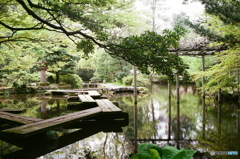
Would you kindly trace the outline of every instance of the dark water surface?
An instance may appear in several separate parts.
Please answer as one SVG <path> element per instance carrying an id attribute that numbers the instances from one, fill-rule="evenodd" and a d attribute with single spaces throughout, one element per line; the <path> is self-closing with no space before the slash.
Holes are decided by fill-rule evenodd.
<path id="1" fill-rule="evenodd" d="M 121 109 L 129 114 L 129 125 L 123 128 L 123 132 L 111 132 L 103 133 L 100 129 L 94 128 L 83 133 L 77 133 L 68 139 L 71 144 L 62 148 L 55 150 L 58 143 L 56 142 L 50 146 L 44 148 L 48 153 L 38 158 L 43 159 L 76 159 L 80 158 L 113 159 L 120 159 L 129 158 L 129 154 L 133 154 L 135 150 L 136 145 L 142 143 L 154 143 L 161 146 L 170 145 L 180 148 L 197 149 L 198 153 L 194 158 L 239 158 L 240 156 L 230 155 L 218 155 L 222 152 L 225 153 L 229 151 L 236 151 L 240 154 L 240 116 L 239 105 L 235 103 L 222 104 L 221 107 L 213 103 L 213 98 L 206 98 L 206 104 L 204 105 L 200 96 L 195 90 L 193 86 L 180 86 L 180 118 L 177 117 L 176 97 L 175 88 L 172 89 L 171 110 L 169 112 L 169 105 L 168 91 L 166 86 L 154 85 L 150 89 L 150 93 L 138 96 L 137 105 L 134 105 L 134 97 L 130 94 L 119 94 L 108 97 L 112 101 L 117 101 Z M 47 97 L 39 94 L 37 95 L 10 95 L 0 96 L 0 108 L 27 108 L 27 111 L 22 113 L 21 115 L 37 118 L 45 119 L 66 114 L 73 111 L 66 108 L 67 102 L 65 96 L 53 96 L 53 98 Z M 19 148 L 0 140 L 0 157 L 20 149 Z M 35 152 L 30 150 L 25 152 L 33 156 L 39 153 L 40 155 L 41 147 Z M 51 152 L 51 149 L 56 151 Z"/>

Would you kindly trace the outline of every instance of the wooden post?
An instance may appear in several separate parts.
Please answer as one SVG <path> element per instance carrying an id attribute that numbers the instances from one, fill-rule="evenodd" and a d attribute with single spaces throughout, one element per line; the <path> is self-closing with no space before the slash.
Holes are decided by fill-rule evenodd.
<path id="1" fill-rule="evenodd" d="M 202 97 L 202 138 L 205 139 L 205 127 L 206 123 L 205 110 L 206 110 L 205 105 L 205 98 Z"/>
<path id="2" fill-rule="evenodd" d="M 137 153 L 138 143 L 137 145 L 137 140 L 138 136 L 137 138 L 138 134 L 137 136 L 138 132 L 137 127 L 138 126 L 137 123 L 137 118 L 138 114 L 137 110 L 138 112 L 137 105 L 137 79 L 136 66 L 133 67 L 134 79 L 133 78 L 134 86 L 134 153 Z"/>
<path id="3" fill-rule="evenodd" d="M 205 82 L 205 78 L 203 75 L 202 80 L 202 97 L 204 100 L 205 103 L 205 93 L 204 86 Z M 202 56 L 202 70 L 204 73 L 205 69 L 205 59 L 203 54 Z"/>
<path id="4" fill-rule="evenodd" d="M 171 140 L 171 84 L 169 79 L 168 82 L 168 101 L 169 109 L 168 107 L 169 111 L 169 115 L 168 118 L 169 116 L 168 127 L 168 139 Z"/>
<path id="5" fill-rule="evenodd" d="M 238 109 L 237 114 L 237 136 L 240 137 L 240 112 L 238 108 L 239 108 L 238 106 L 237 111 Z"/>
<path id="6" fill-rule="evenodd" d="M 202 138 L 205 139 L 205 93 L 204 86 L 205 82 L 205 78 L 203 75 L 202 80 Z M 202 70 L 204 73 L 205 69 L 205 58 L 203 54 L 202 56 Z"/>
<path id="7" fill-rule="evenodd" d="M 176 77 L 176 91 L 177 105 L 177 116 L 180 116 L 180 101 L 179 88 L 179 76 L 177 72 Z"/>
<path id="8" fill-rule="evenodd" d="M 135 103 L 134 106 L 134 153 L 137 153 L 138 143 L 137 144 L 138 132 L 138 127 L 137 123 L 138 117 L 138 112 L 136 111 L 138 111 L 137 107 L 137 103 Z"/>
<path id="9" fill-rule="evenodd" d="M 218 92 L 218 131 L 220 135 L 221 133 L 221 89 L 219 89 Z"/>
<path id="10" fill-rule="evenodd" d="M 239 69 L 236 73 L 237 79 L 237 92 L 239 95 L 240 90 L 239 81 Z"/>
<path id="11" fill-rule="evenodd" d="M 180 102 L 179 87 L 179 76 L 177 71 L 176 76 L 176 91 L 177 105 L 177 147 L 179 150 L 180 146 L 179 144 L 180 134 Z"/>
<path id="12" fill-rule="evenodd" d="M 133 67 L 134 77 L 133 81 L 134 83 L 134 104 L 138 103 L 137 102 L 137 79 L 136 66 Z"/>
<path id="13" fill-rule="evenodd" d="M 151 96 L 151 102 L 152 116 L 152 121 L 154 124 L 156 119 L 155 118 L 155 110 L 153 100 Z M 157 133 L 157 131 L 155 131 L 154 135 L 154 139 L 156 139 Z M 154 130 L 156 130 L 155 124 L 153 127 Z M 155 141 L 152 142 L 155 143 Z M 150 89 L 152 90 L 152 88 Z M 152 95 L 152 91 L 151 92 Z M 152 87 L 152 86 L 151 85 L 151 87 Z"/>

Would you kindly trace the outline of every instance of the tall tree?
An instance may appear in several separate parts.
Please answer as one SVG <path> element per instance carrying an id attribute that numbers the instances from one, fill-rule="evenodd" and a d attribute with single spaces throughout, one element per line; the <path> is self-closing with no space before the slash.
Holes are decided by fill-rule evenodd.
<path id="1" fill-rule="evenodd" d="M 196 24 L 189 22 L 188 23 L 191 27 L 195 29 L 195 31 L 203 36 L 208 37 L 211 41 L 216 42 L 211 45 L 218 46 L 224 46 L 228 48 L 227 50 L 220 53 L 215 56 L 218 60 L 217 64 L 215 65 L 205 72 L 197 75 L 196 78 L 203 76 L 209 77 L 209 81 L 205 86 L 212 91 L 216 91 L 218 89 L 224 89 L 229 92 L 233 92 L 235 87 L 239 88 L 239 82 L 236 80 L 239 79 L 240 61 L 240 55 L 239 50 L 240 40 L 240 4 L 238 0 L 213 0 L 209 1 L 205 0 L 200 0 L 205 6 L 206 11 L 209 15 L 207 21 Z"/>
<path id="2" fill-rule="evenodd" d="M 105 54 L 104 50 L 100 52 L 96 62 L 96 69 L 94 73 L 95 77 L 96 77 L 99 79 L 108 81 L 112 82 L 116 80 L 120 80 L 125 76 L 129 75 L 132 68 L 132 66 L 127 62 L 121 59 L 112 57 L 106 53 Z"/>
<path id="3" fill-rule="evenodd" d="M 66 1 L 56 0 L 52 1 L 48 0 L 11 0 L 13 1 L 3 0 L 2 2 L 1 9 L 2 15 L 0 21 L 1 29 L 4 30 L 0 38 L 0 43 L 13 40 L 29 39 L 33 39 L 32 36 L 25 36 L 30 32 L 37 30 L 46 30 L 64 34 L 76 44 L 79 50 L 83 51 L 86 55 L 94 51 L 96 45 L 99 47 L 104 48 L 111 56 L 120 57 L 134 65 L 138 66 L 142 70 L 147 71 L 148 67 L 153 67 L 154 70 L 162 73 L 166 73 L 172 77 L 173 69 L 178 69 L 182 74 L 185 67 L 180 59 L 173 55 L 169 55 L 167 48 L 170 47 L 177 47 L 177 42 L 182 34 L 182 30 L 176 27 L 174 31 L 165 30 L 163 35 L 158 35 L 153 32 L 147 32 L 139 36 L 132 36 L 128 38 L 118 38 L 110 33 L 115 29 L 117 30 L 124 26 L 123 22 L 119 21 L 119 16 L 122 16 L 130 11 L 126 6 L 131 0 L 124 1 L 116 0 L 111 0 L 107 1 L 101 0 L 96 1 L 88 0 L 81 1 L 73 0 L 64 0 Z M 23 13 L 20 16 L 19 12 Z M 14 19 L 21 19 L 17 21 Z M 4 17 L 10 17 L 8 19 Z"/>
<path id="4" fill-rule="evenodd" d="M 69 73 L 73 74 L 77 72 L 73 71 L 76 70 L 77 63 L 79 59 L 79 57 L 71 55 L 68 53 L 67 53 L 66 49 L 62 48 L 58 48 L 56 49 L 54 48 L 50 51 L 52 52 L 48 51 L 48 52 L 44 58 L 45 61 L 46 59 L 46 64 L 48 68 L 47 71 L 54 73 L 55 73 L 56 77 L 56 83 L 59 83 L 60 79 L 60 75 L 65 75 Z"/>

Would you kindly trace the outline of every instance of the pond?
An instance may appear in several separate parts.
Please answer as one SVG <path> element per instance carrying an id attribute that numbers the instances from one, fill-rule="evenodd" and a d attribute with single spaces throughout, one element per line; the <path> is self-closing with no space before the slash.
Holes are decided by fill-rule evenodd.
<path id="1" fill-rule="evenodd" d="M 134 103 L 134 96 L 131 94 L 122 94 L 110 95 L 109 98 L 112 101 L 117 101 L 121 109 L 129 114 L 129 124 L 123 128 L 122 132 L 103 132 L 93 128 L 85 133 L 85 137 L 82 133 L 73 136 L 74 140 L 69 138 L 69 145 L 58 149 L 48 147 L 49 154 L 40 154 L 41 147 L 38 153 L 32 151 L 26 151 L 29 158 L 33 158 L 37 156 L 40 159 L 58 159 L 63 158 L 76 159 L 80 158 L 113 159 L 122 159 L 129 158 L 129 155 L 135 153 L 137 145 L 141 143 L 154 143 L 163 147 L 167 145 L 171 145 L 180 148 L 194 149 L 199 151 L 194 158 L 239 158 L 239 156 L 226 154 L 229 151 L 240 152 L 240 116 L 239 105 L 236 103 L 223 103 L 220 107 L 212 102 L 212 98 L 206 98 L 205 104 L 203 104 L 201 97 L 192 85 L 180 86 L 180 103 L 179 118 L 177 114 L 176 97 L 176 89 L 172 87 L 171 111 L 169 111 L 169 99 L 167 86 L 159 85 L 153 85 L 149 90 L 150 93 L 138 95 L 136 106 Z M 37 118 L 45 119 L 66 114 L 74 111 L 67 109 L 67 99 L 63 96 L 53 96 L 53 98 L 47 98 L 40 94 L 35 95 L 10 95 L 0 96 L 0 108 L 28 108 L 21 115 Z M 0 158 L 7 154 L 15 153 L 19 148 L 0 140 Z M 52 148 L 53 152 L 50 152 Z"/>

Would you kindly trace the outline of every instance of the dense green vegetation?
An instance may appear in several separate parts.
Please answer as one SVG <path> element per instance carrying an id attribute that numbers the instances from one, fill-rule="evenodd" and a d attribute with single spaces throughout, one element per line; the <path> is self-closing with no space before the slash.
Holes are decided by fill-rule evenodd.
<path id="1" fill-rule="evenodd" d="M 240 5 L 239 1 L 231 0 L 226 1 L 224 0 L 215 0 L 211 1 L 201 0 L 201 1 L 205 6 L 206 11 L 208 18 L 205 20 L 198 23 L 187 22 L 188 25 L 193 28 L 196 32 L 212 41 L 211 46 L 216 46 L 221 47 L 227 50 L 217 53 L 215 57 L 216 61 L 214 65 L 213 65 L 205 72 L 200 73 L 196 74 L 195 78 L 197 79 L 203 76 L 207 77 L 208 81 L 204 87 L 210 91 L 213 92 L 219 89 L 232 93 L 238 88 L 239 90 L 239 71 L 240 63 L 239 40 L 240 35 L 239 28 L 239 11 Z"/>
<path id="2" fill-rule="evenodd" d="M 54 80 L 55 84 L 60 82 L 60 76 L 68 73 L 82 75 L 84 71 L 88 70 L 93 72 L 82 78 L 89 79 L 104 80 L 110 82 L 120 80 L 125 76 L 129 75 L 130 64 L 135 65 L 143 72 L 148 73 L 150 67 L 153 72 L 168 74 L 172 78 L 173 71 L 177 70 L 183 75 L 186 67 L 178 56 L 168 54 L 167 48 L 171 47 L 176 48 L 180 37 L 184 34 L 184 29 L 178 26 L 172 30 L 164 30 L 161 35 L 150 31 L 144 32 L 144 29 L 138 29 L 142 26 L 148 26 L 141 21 L 132 21 L 137 18 L 137 13 L 132 12 L 133 1 L 123 1 L 125 2 L 115 0 L 106 2 L 102 1 L 69 1 L 21 0 L 8 1 L 4 0 L 1 4 L 0 28 L 1 32 L 0 42 L 1 46 L 1 77 L 2 85 L 7 86 L 19 85 L 20 86 L 32 83 L 39 82 L 36 78 L 32 78 L 32 74 L 38 73 L 38 61 L 42 60 L 46 60 L 47 71 L 55 74 Z M 91 68 L 85 65 L 81 65 L 82 60 L 79 57 L 86 58 L 91 57 L 93 52 L 97 63 L 91 63 Z M 107 54 L 97 48 L 98 47 L 103 48 Z M 26 79 L 23 83 L 19 77 Z M 24 74 L 20 74 L 24 70 Z M 90 76 L 94 73 L 94 76 Z"/>
<path id="3" fill-rule="evenodd" d="M 166 146 L 163 148 L 159 147 L 158 145 L 146 143 L 147 144 L 143 144 L 139 145 L 138 149 L 138 153 L 132 156 L 131 159 L 141 159 L 145 158 L 154 159 L 191 159 L 196 152 L 195 150 L 191 150 L 181 149 L 179 150 L 171 146 Z"/>
<path id="4" fill-rule="evenodd" d="M 207 82 L 204 86 L 207 91 L 214 92 L 220 88 L 228 93 L 232 93 L 239 89 L 239 19 L 239 2 L 232 0 L 210 1 L 200 0 L 205 6 L 206 16 L 196 23 L 186 19 L 186 15 L 182 14 L 176 15 L 172 24 L 172 29 L 162 29 L 158 30 L 159 26 L 155 17 L 156 9 L 164 13 L 164 9 L 160 7 L 158 3 L 152 4 L 152 17 L 150 22 L 145 18 L 140 17 L 139 13 L 134 11 L 134 0 L 120 1 L 121 0 L 102 1 L 74 1 L 70 0 L 66 1 L 30 0 L 1 0 L 0 31 L 0 49 L 1 53 L 0 58 L 1 64 L 0 77 L 2 86 L 13 86 L 17 88 L 25 88 L 31 83 L 39 83 L 40 79 L 38 73 L 39 61 L 46 61 L 48 76 L 48 82 L 51 84 L 58 84 L 63 82 L 71 85 L 71 87 L 81 87 L 81 81 L 91 81 L 118 82 L 125 84 L 132 85 L 125 80 L 129 75 L 133 65 L 137 66 L 141 73 L 162 75 L 163 74 L 169 76 L 164 80 L 171 79 L 176 71 L 186 79 L 189 73 L 197 83 L 204 76 Z M 185 57 L 181 58 L 175 54 L 169 53 L 169 49 L 174 49 L 178 48 L 184 35 L 190 42 L 197 33 L 211 42 L 203 47 L 215 47 L 224 48 L 224 51 L 217 53 L 214 57 L 206 58 L 206 64 L 207 70 L 201 73 L 201 60 L 195 57 Z M 70 79 L 77 76 L 76 82 L 75 86 Z M 185 19 L 185 24 L 181 21 Z M 71 74 L 67 78 L 66 74 Z M 166 17 L 162 13 L 162 17 Z"/>

